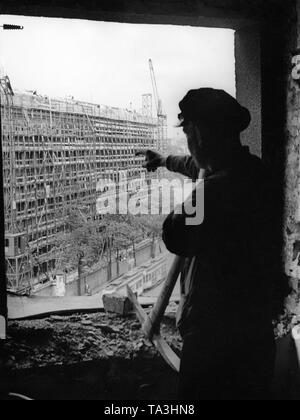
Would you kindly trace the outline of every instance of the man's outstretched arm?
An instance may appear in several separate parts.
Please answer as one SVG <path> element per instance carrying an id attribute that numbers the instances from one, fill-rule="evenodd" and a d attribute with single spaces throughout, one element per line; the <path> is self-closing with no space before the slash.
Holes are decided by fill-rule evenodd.
<path id="1" fill-rule="evenodd" d="M 144 156 L 146 160 L 145 164 L 142 166 L 150 172 L 155 172 L 159 167 L 163 167 L 167 168 L 170 172 L 176 172 L 195 180 L 199 179 L 199 169 L 196 165 L 193 158 L 190 156 L 175 156 L 171 155 L 167 158 L 154 151 L 149 150 L 145 151 L 137 151 L 136 156 Z"/>
<path id="2" fill-rule="evenodd" d="M 179 173 L 190 178 L 195 181 L 198 180 L 200 170 L 195 163 L 194 159 L 190 156 L 188 155 L 184 156 L 180 156 L 170 155 L 166 160 L 166 167 L 169 171 Z"/>

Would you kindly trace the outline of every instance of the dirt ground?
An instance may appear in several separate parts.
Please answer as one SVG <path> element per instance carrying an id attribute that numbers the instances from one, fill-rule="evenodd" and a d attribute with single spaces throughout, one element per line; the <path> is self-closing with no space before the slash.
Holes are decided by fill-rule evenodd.
<path id="1" fill-rule="evenodd" d="M 52 316 L 46 319 L 15 322 L 10 322 L 8 329 L 8 339 L 2 350 L 1 367 L 9 370 L 34 368 L 55 365 L 71 364 L 113 358 L 120 358 L 126 360 L 132 360 L 142 355 L 149 357 L 155 357 L 157 353 L 152 344 L 143 337 L 140 324 L 134 315 L 124 318 L 111 314 L 98 313 L 98 314 L 63 316 Z M 162 326 L 162 334 L 173 349 L 180 351 L 182 343 L 181 339 L 176 329 L 174 319 L 166 317 Z"/>
<path id="2" fill-rule="evenodd" d="M 141 399 L 171 399 L 176 397 L 177 374 L 168 367 L 151 343 L 144 339 L 140 325 L 134 315 L 124 318 L 112 314 L 96 313 L 98 314 L 63 316 L 54 316 L 41 320 L 10 322 L 8 329 L 8 340 L 2 344 L 0 368 L 1 375 L 0 398 L 6 398 L 9 392 L 19 393 L 40 400 Z M 162 329 L 162 335 L 175 351 L 179 354 L 182 347 L 182 341 L 176 329 L 174 316 L 164 318 Z"/>

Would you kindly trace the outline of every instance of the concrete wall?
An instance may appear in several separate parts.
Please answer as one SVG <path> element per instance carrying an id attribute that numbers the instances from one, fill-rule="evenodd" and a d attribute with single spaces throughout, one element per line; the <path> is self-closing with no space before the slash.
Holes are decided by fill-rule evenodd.
<path id="1" fill-rule="evenodd" d="M 5 14 L 14 14 L 36 16 L 63 17 L 68 18 L 90 19 L 94 20 L 136 23 L 151 23 L 189 25 L 212 27 L 237 28 L 238 26 L 247 24 L 249 20 L 258 18 L 262 13 L 262 7 L 268 0 L 166 0 L 162 1 L 158 0 L 103 0 L 99 2 L 87 0 L 78 0 L 74 2 L 70 0 L 53 0 L 50 2 L 42 2 L 39 0 L 28 0 L 24 2 L 16 0 L 3 0 L 0 5 L 0 13 Z M 283 0 L 271 0 L 273 8 Z"/>
<path id="2" fill-rule="evenodd" d="M 94 272 L 83 275 L 83 278 L 81 284 L 81 294 L 86 295 L 85 284 L 88 284 L 90 290 L 93 295 L 101 291 L 108 282 L 108 267 L 104 266 L 103 268 Z M 166 249 L 162 243 L 156 242 L 153 250 L 153 246 L 152 241 L 146 241 L 136 247 L 136 262 L 139 267 L 153 258 L 153 251 L 155 257 L 166 251 Z M 126 260 L 118 263 L 114 260 L 111 266 L 112 280 L 128 272 L 134 264 L 134 261 Z M 78 296 L 78 284 L 76 280 L 74 282 L 67 284 L 65 296 Z M 54 287 L 50 286 L 35 294 L 36 296 L 47 297 L 54 296 L 55 291 Z"/>
<path id="3" fill-rule="evenodd" d="M 286 159 L 285 182 L 285 262 L 286 272 L 292 277 L 295 288 L 300 280 L 300 261 L 299 257 L 300 253 L 300 206 L 300 200 L 299 179 L 300 169 L 299 165 L 300 159 L 300 85 L 299 80 L 294 80 L 292 73 L 293 69 L 292 60 L 296 55 L 300 54 L 299 50 L 300 46 L 300 1 L 297 0 L 295 6 L 295 14 L 292 22 L 293 28 L 292 36 L 289 43 L 289 47 L 290 53 L 289 58 L 290 62 L 286 85 L 287 91 L 287 110 L 286 133 Z"/>
<path id="4" fill-rule="evenodd" d="M 250 110 L 252 118 L 250 127 L 243 133 L 241 137 L 243 144 L 249 146 L 252 153 L 261 157 L 262 153 L 262 116 L 261 65 L 261 59 L 260 36 L 259 26 L 255 25 L 237 31 L 235 37 L 236 78 L 237 98 L 239 102 Z"/>

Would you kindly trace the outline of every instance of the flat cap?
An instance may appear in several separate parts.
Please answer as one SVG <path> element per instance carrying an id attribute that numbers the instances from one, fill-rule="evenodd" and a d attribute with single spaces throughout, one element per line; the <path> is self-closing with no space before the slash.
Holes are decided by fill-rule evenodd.
<path id="1" fill-rule="evenodd" d="M 179 104 L 181 112 L 178 116 L 181 122 L 180 126 L 184 126 L 189 121 L 210 124 L 226 129 L 242 132 L 248 127 L 251 121 L 251 116 L 248 109 L 240 105 L 236 99 L 223 90 L 219 90 L 211 88 L 201 88 L 196 90 L 190 90 Z"/>

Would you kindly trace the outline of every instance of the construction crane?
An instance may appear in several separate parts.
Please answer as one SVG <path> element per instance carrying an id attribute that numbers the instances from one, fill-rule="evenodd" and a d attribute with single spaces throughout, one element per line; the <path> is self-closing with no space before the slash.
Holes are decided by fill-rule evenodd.
<path id="1" fill-rule="evenodd" d="M 157 111 L 157 116 L 160 117 L 165 117 L 162 110 L 162 101 L 159 96 L 156 79 L 153 64 L 152 59 L 149 59 L 149 63 L 151 79 L 153 90 L 155 103 Z"/>
<path id="2" fill-rule="evenodd" d="M 158 91 L 155 74 L 153 64 L 151 59 L 149 59 L 149 65 L 154 97 L 157 113 L 158 124 L 157 131 L 157 147 L 160 152 L 165 153 L 166 151 L 167 126 L 167 116 L 163 113 L 162 106 L 162 101 L 160 98 Z"/>

